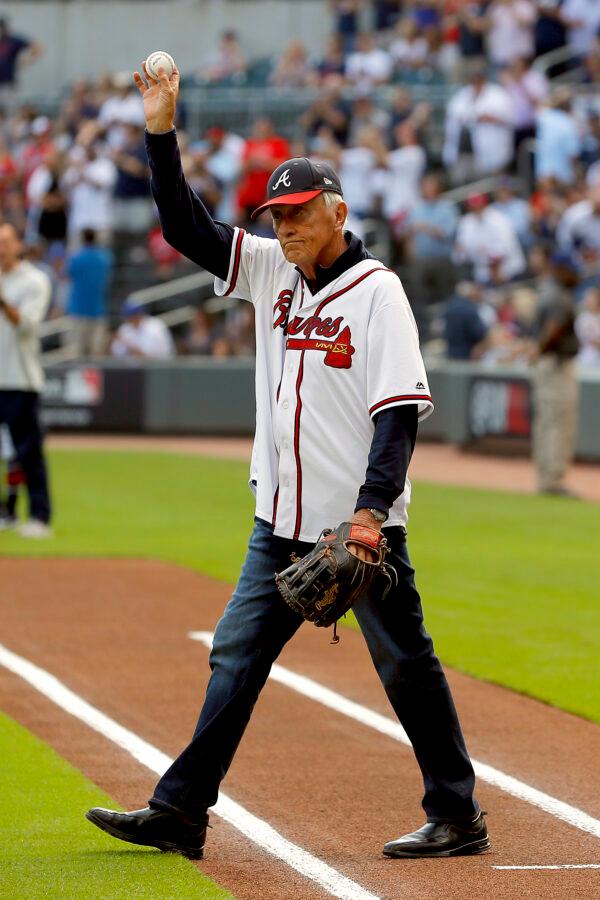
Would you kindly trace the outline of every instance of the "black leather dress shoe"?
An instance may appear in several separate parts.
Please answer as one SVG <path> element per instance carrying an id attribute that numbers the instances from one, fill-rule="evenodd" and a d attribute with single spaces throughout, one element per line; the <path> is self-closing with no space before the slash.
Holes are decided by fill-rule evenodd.
<path id="1" fill-rule="evenodd" d="M 429 822 L 416 832 L 405 835 L 384 845 L 383 852 L 385 856 L 397 858 L 429 858 L 479 854 L 489 849 L 491 845 L 489 840 L 483 812 L 480 812 L 473 820 L 465 822 Z"/>
<path id="2" fill-rule="evenodd" d="M 176 852 L 190 859 L 202 859 L 208 820 L 200 824 L 192 823 L 166 811 L 149 808 L 123 813 L 101 808 L 93 808 L 86 813 L 86 818 L 99 828 L 116 838 L 131 843 L 155 847 L 162 851 Z"/>

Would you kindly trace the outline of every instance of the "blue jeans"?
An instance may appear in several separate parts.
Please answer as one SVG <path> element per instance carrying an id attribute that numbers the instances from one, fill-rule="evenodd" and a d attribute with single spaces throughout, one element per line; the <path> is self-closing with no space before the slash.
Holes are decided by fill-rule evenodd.
<path id="1" fill-rule="evenodd" d="M 238 584 L 216 629 L 209 661 L 212 673 L 193 739 L 158 782 L 150 806 L 173 810 L 200 821 L 207 808 L 215 804 L 220 784 L 229 767 L 274 661 L 304 620 L 282 600 L 274 582 L 274 573 L 288 567 L 292 551 L 303 557 L 314 545 L 274 536 L 270 525 L 257 518 Z M 423 805 L 429 820 L 457 820 L 474 817 L 479 808 L 473 798 L 474 776 L 448 684 L 423 623 L 422 611 L 402 527 L 385 529 L 391 551 L 388 560 L 398 573 L 398 584 L 385 598 L 365 596 L 353 608 L 377 671 L 395 713 L 408 734 L 423 775 L 425 790 Z"/>

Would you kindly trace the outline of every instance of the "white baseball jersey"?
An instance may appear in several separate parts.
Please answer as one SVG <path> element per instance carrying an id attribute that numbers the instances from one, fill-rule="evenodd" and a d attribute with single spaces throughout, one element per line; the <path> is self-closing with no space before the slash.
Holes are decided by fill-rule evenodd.
<path id="1" fill-rule="evenodd" d="M 256 309 L 256 431 L 251 464 L 251 481 L 256 493 L 256 516 L 273 524 L 275 535 L 314 543 L 323 529 L 352 517 L 360 487 L 364 483 L 374 428 L 372 417 L 379 411 L 398 405 L 417 403 L 420 417 L 428 415 L 433 409 L 414 319 L 399 278 L 376 259 L 357 262 L 313 296 L 295 266 L 287 261 L 277 240 L 255 237 L 236 227 L 227 281 L 215 279 L 215 293 L 250 300 Z M 392 506 L 386 526 L 406 524 L 411 485 L 407 478 L 405 490 Z"/>

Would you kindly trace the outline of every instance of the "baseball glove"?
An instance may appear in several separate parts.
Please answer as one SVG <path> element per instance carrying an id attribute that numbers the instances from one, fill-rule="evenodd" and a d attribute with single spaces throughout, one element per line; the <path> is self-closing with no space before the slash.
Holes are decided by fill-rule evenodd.
<path id="1" fill-rule="evenodd" d="M 361 596 L 370 589 L 376 589 L 375 581 L 384 598 L 392 583 L 397 580 L 395 569 L 384 561 L 389 550 L 386 538 L 377 530 L 361 525 L 343 522 L 334 530 L 325 528 L 312 551 L 302 558 L 292 556 L 292 565 L 275 576 L 277 586 L 283 598 L 291 608 L 319 627 L 334 625 L 333 644 L 339 641 L 336 630 L 337 620 L 346 613 Z M 349 548 L 349 544 L 362 545 L 374 554 L 375 560 L 371 562 L 360 560 Z"/>

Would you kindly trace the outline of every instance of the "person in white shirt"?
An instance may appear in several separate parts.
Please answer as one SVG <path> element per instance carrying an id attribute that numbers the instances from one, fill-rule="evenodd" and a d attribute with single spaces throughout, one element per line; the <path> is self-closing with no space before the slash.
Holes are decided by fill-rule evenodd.
<path id="1" fill-rule="evenodd" d="M 101 108 L 98 116 L 100 124 L 106 129 L 106 138 L 112 149 L 119 149 L 126 140 L 126 131 L 123 126 L 128 125 L 136 125 L 142 127 L 144 122 L 143 106 L 137 93 L 131 90 L 131 85 L 129 73 L 119 72 L 113 77 L 114 93 L 106 99 Z"/>
<path id="2" fill-rule="evenodd" d="M 568 33 L 569 45 L 581 56 L 587 55 L 591 50 L 600 29 L 600 3 L 596 0 L 566 0 L 561 7 L 561 19 L 568 27 Z"/>
<path id="3" fill-rule="evenodd" d="M 581 310 L 577 314 L 575 322 L 575 332 L 580 344 L 579 353 L 577 357 L 577 363 L 582 366 L 600 368 L 600 288 L 589 288 L 584 296 Z"/>
<path id="4" fill-rule="evenodd" d="M 487 12 L 488 32 L 487 48 L 490 59 L 494 66 L 504 66 L 519 58 L 535 56 L 534 26 L 537 16 L 537 11 L 534 3 L 529 0 L 493 0 Z"/>
<path id="5" fill-rule="evenodd" d="M 445 128 L 445 140 L 442 159 L 447 167 L 454 168 L 459 162 L 462 144 L 465 138 L 470 141 L 473 158 L 473 176 L 499 172 L 506 168 L 512 160 L 514 151 L 514 112 L 511 97 L 503 87 L 488 81 L 484 69 L 478 68 L 473 73 L 469 84 L 460 89 L 451 99 L 447 109 Z"/>
<path id="6" fill-rule="evenodd" d="M 127 300 L 123 307 L 122 313 L 125 321 L 119 328 L 113 341 L 111 349 L 114 356 L 121 357 L 129 356 L 150 359 L 168 359 L 175 356 L 175 346 L 169 330 L 161 319 L 146 314 L 143 307 L 131 300 Z"/>
<path id="7" fill-rule="evenodd" d="M 384 168 L 378 172 L 378 186 L 382 199 L 383 214 L 390 224 L 394 232 L 399 235 L 405 231 L 408 216 L 420 198 L 420 182 L 426 168 L 426 153 L 418 141 L 416 131 L 410 123 L 406 122 L 396 126 L 395 133 L 398 147 L 387 154 Z"/>
<path id="8" fill-rule="evenodd" d="M 526 265 L 525 257 L 513 226 L 506 216 L 488 206 L 486 197 L 482 195 L 474 195 L 467 200 L 467 213 L 461 218 L 457 231 L 453 259 L 457 264 L 468 263 L 472 265 L 474 279 L 480 284 L 499 283 L 509 281 L 524 272 Z"/>
<path id="9" fill-rule="evenodd" d="M 365 32 L 358 36 L 356 51 L 348 55 L 346 66 L 346 76 L 351 83 L 364 87 L 373 86 L 387 82 L 391 77 L 393 70 L 393 62 L 389 53 L 376 45 L 374 37 L 371 33 Z"/>
<path id="10" fill-rule="evenodd" d="M 113 190 L 117 177 L 117 170 L 112 160 L 100 153 L 94 146 L 86 148 L 80 147 L 74 148 L 71 158 L 71 163 L 64 175 L 64 186 L 69 196 L 70 203 L 69 232 L 71 244 L 76 245 L 80 243 L 83 229 L 94 229 L 101 244 L 111 243 L 113 224 Z"/>
<path id="11" fill-rule="evenodd" d="M 0 423 L 8 426 L 17 457 L 25 476 L 29 500 L 29 520 L 17 529 L 23 537 L 40 538 L 50 536 L 51 509 L 41 427 L 39 421 L 39 396 L 44 380 L 39 354 L 38 329 L 50 305 L 51 287 L 48 276 L 28 262 L 21 260 L 22 242 L 14 227 L 4 223 L 0 228 Z"/>

